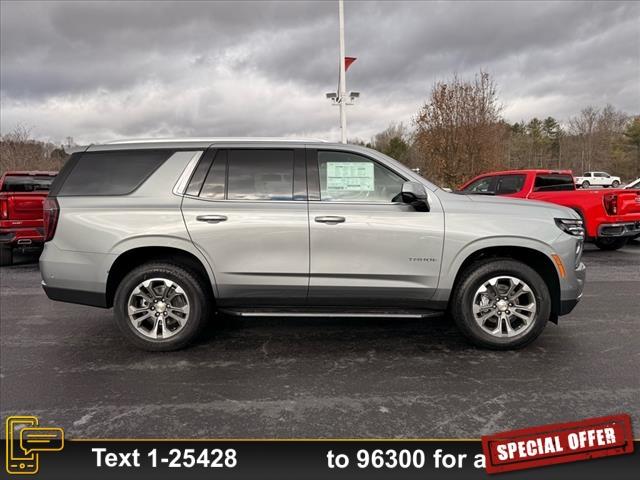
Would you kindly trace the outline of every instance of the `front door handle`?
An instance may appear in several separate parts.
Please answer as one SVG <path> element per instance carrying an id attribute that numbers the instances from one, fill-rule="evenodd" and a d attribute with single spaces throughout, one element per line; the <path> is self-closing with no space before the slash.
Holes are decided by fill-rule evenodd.
<path id="1" fill-rule="evenodd" d="M 196 220 L 199 221 L 203 222 L 216 224 L 228 220 L 227 216 L 223 215 L 201 215 L 196 217 Z"/>
<path id="2" fill-rule="evenodd" d="M 334 224 L 336 224 L 345 222 L 345 217 L 337 216 L 317 216 L 314 220 L 319 223 Z"/>

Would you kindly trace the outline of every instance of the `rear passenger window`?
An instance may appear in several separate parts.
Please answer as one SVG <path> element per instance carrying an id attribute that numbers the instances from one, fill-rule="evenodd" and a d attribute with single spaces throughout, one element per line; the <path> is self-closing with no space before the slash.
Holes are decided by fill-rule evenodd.
<path id="1" fill-rule="evenodd" d="M 496 194 L 503 194 L 501 195 L 518 193 L 523 187 L 525 179 L 525 175 L 504 175 L 499 178 L 497 190 Z"/>
<path id="2" fill-rule="evenodd" d="M 134 191 L 163 163 L 175 152 L 168 150 L 130 150 L 125 151 L 90 152 L 81 154 L 76 164 L 64 182 L 60 189 L 59 195 L 72 196 L 126 195 Z"/>
<path id="3" fill-rule="evenodd" d="M 569 175 L 548 175 L 537 175 L 535 180 L 534 191 L 562 191 L 575 190 L 573 177 Z"/>
<path id="4" fill-rule="evenodd" d="M 239 149 L 229 150 L 227 199 L 232 200 L 293 200 L 294 151 L 282 149 Z"/>

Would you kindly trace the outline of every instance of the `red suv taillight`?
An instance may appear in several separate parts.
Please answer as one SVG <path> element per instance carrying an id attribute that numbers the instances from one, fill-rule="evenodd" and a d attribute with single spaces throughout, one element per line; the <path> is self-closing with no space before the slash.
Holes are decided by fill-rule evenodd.
<path id="1" fill-rule="evenodd" d="M 617 204 L 618 196 L 615 194 L 607 194 L 603 196 L 603 202 L 605 210 L 608 215 L 617 215 Z"/>
<path id="2" fill-rule="evenodd" d="M 47 197 L 43 203 L 44 215 L 45 242 L 52 240 L 54 236 L 58 221 L 59 215 L 59 205 L 55 197 Z"/>
<path id="3" fill-rule="evenodd" d="M 6 199 L 0 199 L 0 219 L 7 219 L 8 217 L 8 200 Z"/>

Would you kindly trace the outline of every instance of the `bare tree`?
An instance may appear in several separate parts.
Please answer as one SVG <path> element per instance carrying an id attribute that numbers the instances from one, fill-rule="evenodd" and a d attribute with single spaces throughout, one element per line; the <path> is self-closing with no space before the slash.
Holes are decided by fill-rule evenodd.
<path id="1" fill-rule="evenodd" d="M 416 141 L 423 157 L 423 165 L 418 165 L 433 178 L 449 186 L 456 186 L 466 179 L 479 173 L 497 167 L 502 164 L 505 151 L 503 143 L 504 129 L 500 116 L 502 108 L 497 99 L 496 85 L 488 73 L 480 71 L 472 81 L 466 81 L 455 76 L 448 82 L 438 82 L 433 86 L 430 97 L 420 110 L 415 120 L 416 132 Z"/>
<path id="2" fill-rule="evenodd" d="M 595 139 L 595 135 L 597 122 L 600 110 L 592 106 L 588 106 L 581 111 L 580 115 L 569 118 L 569 127 L 570 131 L 573 135 L 577 136 L 581 146 L 580 160 L 581 172 L 587 171 L 591 169 Z"/>
<path id="3" fill-rule="evenodd" d="M 32 135 L 32 129 L 22 124 L 18 124 L 12 131 L 0 137 L 0 174 L 13 170 L 58 170 L 64 163 L 68 156 L 62 148 L 51 143 L 35 140 Z"/>

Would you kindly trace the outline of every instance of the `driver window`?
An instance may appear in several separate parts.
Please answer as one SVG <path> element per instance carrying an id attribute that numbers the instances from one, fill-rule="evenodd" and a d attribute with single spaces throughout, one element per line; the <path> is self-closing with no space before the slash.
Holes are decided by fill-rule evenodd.
<path id="1" fill-rule="evenodd" d="M 404 179 L 371 159 L 354 154 L 344 152 L 318 151 L 318 162 L 320 181 L 321 201 L 347 201 L 380 202 L 389 203 L 401 192 Z"/>
<path id="2" fill-rule="evenodd" d="M 463 192 L 486 193 L 494 193 L 496 190 L 496 186 L 498 177 L 484 177 L 473 182 L 464 189 Z"/>

